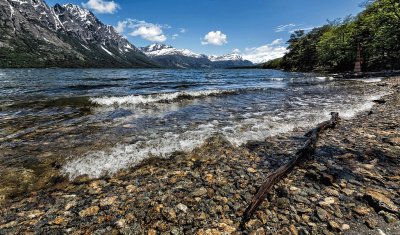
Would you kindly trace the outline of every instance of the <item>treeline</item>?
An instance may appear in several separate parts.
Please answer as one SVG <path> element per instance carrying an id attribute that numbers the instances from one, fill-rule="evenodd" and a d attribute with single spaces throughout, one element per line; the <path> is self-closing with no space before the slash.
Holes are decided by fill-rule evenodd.
<path id="1" fill-rule="evenodd" d="M 400 0 L 377 0 L 366 2 L 364 11 L 354 17 L 349 16 L 344 19 L 331 21 L 327 24 L 321 27 L 315 28 L 306 34 L 303 30 L 296 31 L 292 34 L 288 42 L 288 52 L 284 57 L 270 61 L 261 65 L 264 68 L 276 68 L 294 71 L 333 71 L 338 72 L 353 71 L 358 52 L 362 57 L 362 71 L 400 70 Z"/>

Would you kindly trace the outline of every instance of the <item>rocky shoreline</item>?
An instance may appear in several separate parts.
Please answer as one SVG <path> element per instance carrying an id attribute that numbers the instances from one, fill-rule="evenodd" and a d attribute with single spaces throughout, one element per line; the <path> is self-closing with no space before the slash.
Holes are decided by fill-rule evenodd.
<path id="1" fill-rule="evenodd" d="M 0 234 L 19 234 L 23 233 L 48 234 L 233 234 L 400 234 L 400 78 L 390 78 L 375 84 L 386 87 L 391 94 L 378 101 L 370 111 L 361 113 L 351 120 L 344 120 L 333 130 L 328 130 L 321 136 L 313 159 L 294 169 L 292 173 L 275 187 L 253 216 L 244 226 L 240 227 L 242 215 L 248 203 L 267 174 L 285 162 L 303 143 L 305 130 L 300 128 L 292 132 L 269 138 L 262 142 L 253 142 L 241 147 L 235 147 L 220 136 L 215 136 L 190 153 L 178 153 L 169 159 L 151 159 L 132 169 L 124 170 L 113 176 L 96 179 L 81 177 L 71 182 L 65 180 L 45 189 L 35 191 L 7 202 L 0 208 Z"/>

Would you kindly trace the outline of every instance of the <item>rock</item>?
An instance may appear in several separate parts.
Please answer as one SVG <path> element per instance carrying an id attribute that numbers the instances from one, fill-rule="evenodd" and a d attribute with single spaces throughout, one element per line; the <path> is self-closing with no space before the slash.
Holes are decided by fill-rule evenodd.
<path id="1" fill-rule="evenodd" d="M 177 208 L 178 209 L 183 212 L 186 213 L 188 208 L 187 206 L 181 203 L 180 203 L 176 206 Z"/>
<path id="2" fill-rule="evenodd" d="M 95 215 L 99 212 L 100 208 L 97 206 L 94 206 L 87 208 L 79 212 L 79 216 L 82 217 L 86 217 Z"/>
<path id="3" fill-rule="evenodd" d="M 125 219 L 122 219 L 118 220 L 115 224 L 120 228 L 125 228 L 127 226 L 126 221 Z"/>
<path id="4" fill-rule="evenodd" d="M 334 231 L 338 232 L 342 229 L 341 228 L 337 222 L 333 221 L 329 221 L 328 224 L 330 229 Z"/>
<path id="5" fill-rule="evenodd" d="M 207 189 L 203 187 L 202 187 L 198 189 L 193 192 L 192 195 L 196 197 L 200 197 L 206 194 L 207 194 Z"/>
<path id="6" fill-rule="evenodd" d="M 153 229 L 149 229 L 147 233 L 147 235 L 157 235 L 157 231 Z"/>
<path id="7" fill-rule="evenodd" d="M 268 221 L 268 217 L 265 213 L 261 211 L 258 211 L 256 212 L 257 216 L 263 224 L 266 224 Z"/>
<path id="8" fill-rule="evenodd" d="M 350 229 L 350 226 L 347 224 L 343 224 L 341 228 L 341 230 L 345 231 Z"/>
<path id="9" fill-rule="evenodd" d="M 354 208 L 353 207 L 353 211 L 359 215 L 361 216 L 365 216 L 365 215 L 369 214 L 370 210 L 369 208 L 361 206 L 358 207 Z"/>
<path id="10" fill-rule="evenodd" d="M 277 207 L 280 209 L 284 209 L 288 207 L 290 202 L 289 199 L 285 198 L 278 198 L 277 201 Z"/>
<path id="11" fill-rule="evenodd" d="M 293 225 L 293 224 L 289 226 L 289 229 L 292 235 L 298 235 L 299 234 L 298 230 L 295 225 Z"/>
<path id="12" fill-rule="evenodd" d="M 366 193 L 364 195 L 364 199 L 367 200 L 371 207 L 372 206 L 375 210 L 379 211 L 380 210 L 384 210 L 389 212 L 398 213 L 398 209 L 396 205 L 387 197 L 379 192 L 370 189 L 366 191 Z"/>
<path id="13" fill-rule="evenodd" d="M 109 197 L 101 199 L 100 202 L 100 206 L 105 207 L 103 206 L 108 206 L 112 205 L 116 202 L 118 198 L 117 196 L 112 196 L 114 197 Z"/>
<path id="14" fill-rule="evenodd" d="M 221 229 L 227 234 L 231 234 L 236 231 L 236 228 L 233 227 L 225 223 L 220 223 L 219 222 L 218 227 Z"/>
<path id="15" fill-rule="evenodd" d="M 318 207 L 316 211 L 316 214 L 318 218 L 322 221 L 327 221 L 329 216 L 328 212 L 327 211 L 323 209 Z"/>
<path id="16" fill-rule="evenodd" d="M 247 172 L 252 173 L 256 173 L 257 171 L 253 168 L 249 167 L 248 169 L 247 167 Z"/>
<path id="17" fill-rule="evenodd" d="M 63 222 L 64 224 L 65 218 L 63 217 L 58 217 L 56 218 L 51 222 L 52 224 L 61 225 Z"/>
<path id="18" fill-rule="evenodd" d="M 353 194 L 354 192 L 355 191 L 347 188 L 345 188 L 341 190 L 345 195 L 349 196 Z"/>
<path id="19" fill-rule="evenodd" d="M 324 200 L 324 201 L 319 202 L 319 205 L 324 207 L 327 206 L 328 206 L 335 203 L 335 198 L 333 197 L 326 197 Z"/>
<path id="20" fill-rule="evenodd" d="M 372 218 L 369 218 L 365 220 L 365 224 L 366 224 L 368 228 L 373 229 L 377 226 L 378 222 Z"/>
<path id="21" fill-rule="evenodd" d="M 162 213 L 165 218 L 169 221 L 173 221 L 171 222 L 175 221 L 176 217 L 176 213 L 174 209 L 167 207 L 165 208 L 163 208 Z"/>
<path id="22" fill-rule="evenodd" d="M 382 211 L 381 212 L 380 210 L 379 215 L 383 216 L 384 220 L 388 223 L 392 223 L 397 221 L 395 220 L 397 220 L 395 216 L 389 213 Z"/>

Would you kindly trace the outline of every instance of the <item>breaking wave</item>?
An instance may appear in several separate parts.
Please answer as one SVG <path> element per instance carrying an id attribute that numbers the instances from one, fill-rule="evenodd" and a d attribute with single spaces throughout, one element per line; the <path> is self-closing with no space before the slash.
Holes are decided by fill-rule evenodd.
<path id="1" fill-rule="evenodd" d="M 246 88 L 248 89 L 216 90 L 190 91 L 186 91 L 166 93 L 162 93 L 142 95 L 138 95 L 118 96 L 108 97 L 90 98 L 90 101 L 95 104 L 103 106 L 133 105 L 145 104 L 156 103 L 163 103 L 172 102 L 184 99 L 189 99 L 202 97 L 222 95 L 225 94 L 234 94 L 238 93 L 242 91 L 256 90 L 260 90 L 263 88 Z"/>

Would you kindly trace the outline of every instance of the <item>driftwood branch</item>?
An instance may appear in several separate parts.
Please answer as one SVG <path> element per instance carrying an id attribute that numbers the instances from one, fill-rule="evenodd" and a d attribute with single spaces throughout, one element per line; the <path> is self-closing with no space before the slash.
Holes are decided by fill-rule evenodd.
<path id="1" fill-rule="evenodd" d="M 315 128 L 306 133 L 305 136 L 308 137 L 302 148 L 299 149 L 288 163 L 280 167 L 275 171 L 267 175 L 265 182 L 261 185 L 256 194 L 252 199 L 249 205 L 245 211 L 243 217 L 243 222 L 249 220 L 252 215 L 265 198 L 265 196 L 271 188 L 274 185 L 293 170 L 294 167 L 302 160 L 309 159 L 314 152 L 318 137 L 323 131 L 329 128 L 334 128 L 340 119 L 338 113 L 332 111 L 331 115 L 331 119 L 327 121 L 321 123 Z"/>

